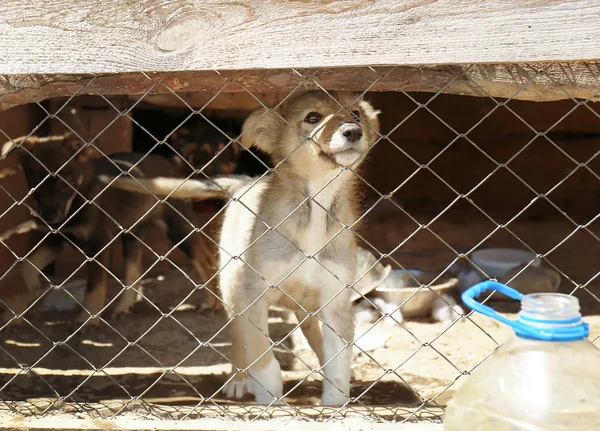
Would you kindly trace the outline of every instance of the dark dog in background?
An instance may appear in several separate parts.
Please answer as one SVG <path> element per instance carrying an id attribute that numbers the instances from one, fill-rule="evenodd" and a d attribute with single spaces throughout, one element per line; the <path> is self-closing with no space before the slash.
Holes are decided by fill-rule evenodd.
<path id="1" fill-rule="evenodd" d="M 148 152 L 168 158 L 175 167 L 177 177 L 184 178 L 206 179 L 214 176 L 230 174 L 256 176 L 264 174 L 272 165 L 270 157 L 264 152 L 256 148 L 245 149 L 238 141 L 246 115 L 242 117 L 213 115 L 205 117 L 197 114 L 190 117 L 188 111 L 148 109 L 138 109 L 133 112 L 133 118 L 140 127 L 134 128 L 133 139 L 133 151 L 140 153 Z M 218 199 L 189 202 L 193 207 L 200 226 L 209 222 L 217 235 L 219 221 L 210 223 L 214 214 L 223 208 L 225 201 Z M 158 139 L 166 144 L 156 145 Z"/>
<path id="2" fill-rule="evenodd" d="M 144 109 L 134 111 L 134 118 L 143 128 L 135 128 L 133 139 L 133 151 L 143 153 L 154 147 L 152 153 L 169 158 L 176 167 L 178 176 L 185 178 L 189 177 L 197 170 L 201 170 L 192 177 L 200 179 L 213 176 L 234 174 L 239 175 L 260 176 L 272 166 L 271 158 L 264 152 L 256 148 L 246 149 L 237 141 L 245 118 L 211 116 L 206 117 L 195 115 L 185 120 L 186 114 Z M 166 141 L 169 145 L 156 145 L 156 139 Z"/>
<path id="3" fill-rule="evenodd" d="M 143 241 L 152 229 L 164 228 L 170 240 L 187 255 L 204 284 L 211 277 L 215 264 L 215 252 L 209 249 L 208 240 L 200 233 L 192 233 L 194 216 L 191 204 L 175 199 L 169 201 L 172 207 L 166 204 L 156 205 L 156 198 L 107 187 L 96 179 L 99 174 L 115 175 L 138 164 L 131 172 L 137 178 L 150 178 L 176 173 L 172 164 L 162 156 L 130 153 L 115 154 L 107 158 L 94 158 L 95 151 L 70 133 L 63 135 L 44 137 L 24 137 L 5 143 L 1 150 L 1 158 L 15 153 L 25 174 L 30 189 L 37 188 L 31 193 L 39 216 L 51 229 L 56 229 L 58 233 L 49 235 L 27 259 L 38 269 L 28 268 L 23 273 L 31 296 L 38 287 L 40 272 L 54 261 L 61 249 L 67 242 L 71 242 L 90 258 L 87 288 L 84 299 L 84 308 L 77 320 L 82 322 L 101 311 L 106 303 L 108 274 L 106 269 L 111 265 L 111 250 L 109 244 L 121 231 L 121 226 L 129 232 L 121 234 L 125 266 L 125 286 L 134 286 L 143 273 L 142 264 Z M 112 314 L 113 317 L 129 311 L 136 299 L 136 291 L 130 288 L 123 291 Z M 211 291 L 206 293 L 210 307 L 215 308 L 220 302 Z"/>

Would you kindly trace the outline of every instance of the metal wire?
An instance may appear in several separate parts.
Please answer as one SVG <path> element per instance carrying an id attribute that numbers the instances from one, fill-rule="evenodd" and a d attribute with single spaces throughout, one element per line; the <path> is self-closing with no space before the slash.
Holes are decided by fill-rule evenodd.
<path id="1" fill-rule="evenodd" d="M 199 109 L 167 85 L 170 74 L 139 74 L 140 82 L 148 83 L 146 89 L 129 107 L 122 109 L 96 85 L 96 76 L 86 79 L 72 77 L 81 86 L 52 113 L 24 88 L 14 88 L 6 77 L 1 77 L 4 86 L 27 96 L 45 116 L 26 136 L 42 136 L 50 121 L 56 122 L 84 143 L 56 172 L 45 166 L 45 178 L 20 199 L 0 183 L 9 202 L 0 219 L 22 205 L 29 210 L 43 231 L 42 239 L 22 256 L 11 249 L 9 240 L 1 242 L 15 260 L 0 276 L 0 283 L 26 265 L 35 266 L 30 259 L 46 240 L 59 236 L 85 259 L 67 278 L 57 284 L 38 267 L 40 275 L 47 286 L 35 293 L 23 311 L 13 309 L 9 302 L 0 297 L 8 318 L 0 328 L 0 408 L 22 416 L 43 415 L 62 410 L 112 418 L 131 411 L 162 419 L 184 419 L 213 415 L 252 419 L 292 415 L 328 421 L 354 414 L 377 420 L 413 421 L 438 420 L 449 393 L 503 341 L 474 315 L 455 312 L 445 326 L 406 322 L 396 316 L 426 292 L 451 309 L 453 301 L 433 288 L 451 273 L 456 264 L 463 261 L 483 272 L 469 257 L 472 252 L 505 232 L 521 247 L 531 252 L 569 284 L 571 294 L 586 292 L 600 304 L 594 285 L 600 270 L 583 282 L 576 282 L 570 270 L 549 257 L 581 231 L 600 243 L 593 226 L 599 215 L 582 224 L 563 210 L 551 195 L 581 169 L 600 181 L 592 166 L 600 151 L 580 161 L 555 142 L 549 132 L 581 107 L 600 120 L 600 114 L 590 106 L 600 89 L 585 100 L 577 99 L 559 85 L 554 64 L 526 68 L 529 76 L 507 100 L 494 97 L 472 77 L 472 67 L 456 68 L 448 66 L 449 79 L 424 102 L 393 79 L 394 68 L 364 68 L 375 78 L 356 95 L 358 100 L 383 83 L 415 106 L 390 128 L 380 131 L 370 151 L 388 145 L 414 165 L 414 170 L 389 192 L 382 192 L 354 165 L 328 180 L 316 193 L 306 197 L 276 225 L 270 224 L 243 202 L 245 194 L 232 198 L 200 225 L 178 209 L 171 195 L 162 199 L 147 191 L 156 201 L 133 225 L 125 228 L 99 203 L 113 182 L 106 185 L 90 200 L 73 184 L 68 185 L 85 204 L 69 213 L 59 227 L 53 227 L 41 217 L 31 199 L 34 192 L 55 177 L 65 181 L 64 171 L 87 146 L 127 176 L 139 180 L 134 173 L 141 163 L 160 148 L 168 150 L 192 171 L 180 183 L 197 177 L 212 180 L 204 171 L 243 139 L 221 129 L 208 112 L 212 103 L 235 86 L 264 110 L 263 115 L 275 115 L 278 120 L 293 128 L 278 108 L 308 87 L 318 90 L 338 104 L 338 113 L 347 110 L 319 80 L 320 71 L 289 70 L 298 82 L 275 106 L 267 106 L 244 82 L 244 70 L 229 78 L 215 70 L 225 84 Z M 175 251 L 196 233 L 226 256 L 227 252 L 208 231 L 234 201 L 244 207 L 265 229 L 239 256 L 228 256 L 229 262 L 241 262 L 264 283 L 266 289 L 243 310 L 234 313 L 232 318 L 196 316 L 210 327 L 210 334 L 197 335 L 193 317 L 178 312 L 198 291 L 221 298 L 205 286 L 216 283 L 223 269 L 215 270 L 204 283 L 197 283 Z M 347 290 L 359 294 L 361 303 L 373 312 L 370 322 L 359 322 L 354 339 L 342 341 L 372 369 L 367 381 L 355 383 L 345 405 L 329 408 L 305 407 L 320 395 L 297 396 L 318 381 L 328 380 L 323 370 L 328 363 L 315 366 L 313 358 L 286 344 L 298 340 L 299 328 L 312 317 L 343 340 L 342 336 L 321 317 L 321 312 Z M 340 228 L 310 256 L 293 241 L 280 234 L 303 259 L 274 285 L 245 259 L 246 252 L 267 235 L 273 233 L 308 203 L 323 210 Z M 382 310 L 372 295 L 363 295 L 357 286 L 382 264 L 388 262 L 396 269 L 407 270 L 407 263 L 398 258 L 399 252 L 424 234 L 431 236 L 453 256 L 438 268 L 427 283 L 409 274 L 417 288 L 392 307 Z M 283 405 L 257 406 L 247 402 L 227 402 L 221 394 L 227 383 L 271 352 L 292 357 L 301 368 L 286 371 Z M 66 287 L 89 262 L 97 262 L 108 275 L 118 294 L 110 294 L 99 313 L 90 312 L 85 321 L 69 325 L 59 336 L 49 335 L 47 327 L 62 326 L 63 314 L 38 311 L 54 292 L 63 292 L 78 309 L 86 308 L 80 299 Z M 544 130 L 538 130 L 511 106 L 518 96 L 540 77 L 559 87 L 574 106 Z M 543 139 L 574 165 L 561 180 L 546 190 L 538 190 L 511 166 L 539 139 Z M 534 135 L 506 161 L 500 162 L 471 135 L 500 110 L 509 113 Z M 340 291 L 315 311 L 308 310 L 280 286 L 308 261 L 313 261 L 340 283 Z M 498 172 L 507 172 L 535 197 L 503 223 L 474 199 L 475 193 Z M 373 262 L 349 285 L 315 256 L 347 230 L 373 252 Z M 347 170 L 376 200 L 348 226 L 320 203 L 317 196 Z M 465 81 L 493 106 L 463 132 L 450 125 L 434 106 L 456 81 Z M 515 229 L 522 215 L 543 200 L 568 221 L 571 231 L 544 253 Z M 460 191 L 435 170 L 435 162 L 447 156 L 461 140 L 493 165 L 492 170 L 467 191 Z M 422 163 L 390 135 L 397 133 L 423 111 L 453 135 L 429 161 Z M 233 375 L 226 376 L 222 365 L 230 364 L 226 334 L 235 318 L 242 318 L 268 338 L 271 347 L 245 369 L 233 368 Z M 431 174 L 454 197 L 426 223 L 396 200 L 406 186 L 424 172 Z M 196 115 L 208 124 L 226 142 L 201 166 L 193 166 L 172 142 L 172 135 Z M 98 142 L 119 120 L 128 122 L 153 141 L 146 153 L 126 171 L 113 161 Z M 449 213 L 465 202 L 494 227 L 489 233 L 460 248 L 434 229 Z M 67 232 L 85 207 L 92 206 L 119 228 L 117 234 L 91 256 Z M 245 313 L 274 289 L 302 312 L 303 317 L 282 319 L 287 327 L 283 335 L 275 338 L 256 325 Z M 156 136 L 134 115 L 148 96 L 158 91 L 173 97 L 184 108 L 177 126 L 164 136 Z M 115 115 L 95 136 L 85 136 L 60 115 L 82 93 L 92 94 Z M 143 271 L 133 283 L 126 284 L 113 268 L 98 261 L 99 256 L 117 243 L 126 234 L 140 244 L 146 253 Z M 191 231 L 160 253 L 136 230 L 160 207 L 168 207 Z M 378 205 L 386 203 L 416 227 L 388 250 L 379 250 L 367 226 Z M 133 290 L 150 309 L 146 315 L 158 315 L 154 321 L 134 332 L 135 317 L 117 321 L 106 316 L 123 292 Z M 469 362 L 442 346 L 452 333 L 467 328 L 491 344 L 485 353 Z M 411 376 L 405 369 L 429 354 L 450 370 L 435 393 L 417 382 L 429 376 Z M 152 347 L 161 325 L 170 325 L 190 339 L 189 348 L 181 357 L 163 358 L 163 352 Z M 389 328 L 389 336 L 402 337 L 415 346 L 397 350 L 395 363 L 380 356 L 378 351 L 363 347 L 364 343 L 386 332 L 382 327 Z M 168 284 L 191 285 L 165 310 L 162 295 L 139 288 L 158 271 L 163 271 Z M 317 144 L 308 136 L 303 136 L 296 148 L 272 166 L 250 152 L 264 170 L 249 189 L 273 174 L 294 188 L 295 184 L 279 170 L 299 148 Z M 93 320 L 100 320 L 99 341 L 111 343 L 112 355 L 98 363 L 81 344 L 92 335 L 84 331 Z M 413 392 L 411 403 L 377 402 L 379 388 L 391 383 Z M 33 331 L 40 355 L 26 354 L 14 329 L 18 323 Z M 69 354 L 82 364 L 59 364 L 81 378 L 74 384 L 60 382 L 56 356 Z M 102 378 L 121 391 L 116 393 L 91 393 L 87 386 Z M 39 396 L 23 396 L 30 378 L 41 379 L 47 391 L 39 389 Z M 203 363 L 201 372 L 188 370 L 188 364 L 201 355 L 212 356 L 214 363 Z M 136 361 L 153 364 L 153 375 L 130 372 Z M 42 160 L 19 144 L 14 151 L 24 151 L 43 166 Z M 535 265 L 534 259 L 522 267 L 513 280 Z M 170 384 L 188 395 L 182 396 L 169 392 Z M 415 325 L 428 325 L 436 330 L 430 333 Z M 15 137 L 0 129 L 7 141 Z M 469 356 L 469 345 L 462 349 L 463 356 Z M 41 342 L 50 347 L 41 352 Z M 167 382 L 177 378 L 178 385 Z"/>

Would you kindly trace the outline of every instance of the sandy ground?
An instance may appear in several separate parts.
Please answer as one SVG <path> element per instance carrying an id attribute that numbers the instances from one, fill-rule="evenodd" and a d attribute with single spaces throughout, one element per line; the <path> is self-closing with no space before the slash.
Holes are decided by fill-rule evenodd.
<path id="1" fill-rule="evenodd" d="M 193 308 L 198 299 L 194 294 L 178 311 L 172 311 L 190 291 L 191 285 L 179 272 L 162 265 L 153 271 L 145 286 L 146 299 L 137 304 L 135 312 L 120 320 L 112 320 L 91 332 L 74 335 L 69 313 L 32 313 L 27 316 L 31 324 L 12 325 L 2 331 L 0 343 L 0 395 L 4 401 L 32 401 L 60 396 L 76 403 L 107 403 L 138 398 L 161 405 L 187 407 L 232 405 L 219 393 L 228 376 L 230 348 L 226 319 L 223 314 L 203 314 Z M 447 326 L 427 318 L 391 324 L 382 321 L 375 325 L 362 321 L 357 322 L 357 346 L 354 350 L 353 368 L 356 379 L 352 386 L 353 405 L 367 415 L 379 417 L 370 407 L 385 405 L 407 412 L 422 410 L 425 403 L 432 407 L 444 406 L 464 379 L 463 375 L 485 359 L 498 345 L 513 336 L 511 331 L 497 322 L 479 315 L 474 315 Z M 276 351 L 284 372 L 286 401 L 292 405 L 309 405 L 317 403 L 320 393 L 320 376 L 310 371 L 318 366 L 316 359 L 288 312 L 273 310 L 270 320 L 272 337 L 277 340 L 294 331 Z M 433 242 L 422 236 L 417 247 L 408 245 L 393 256 L 408 267 L 441 271 L 454 261 L 453 253 L 441 252 L 419 253 L 424 249 L 433 249 Z M 459 249 L 476 243 L 473 237 L 484 236 L 489 229 L 483 225 L 471 225 L 471 239 L 461 235 L 461 223 L 437 224 L 437 233 Z M 579 277 L 583 280 L 595 271 L 589 262 L 582 262 L 567 248 L 553 260 L 571 279 Z M 600 333 L 600 319 L 597 301 L 583 290 L 580 297 L 594 339 Z M 389 251 L 407 234 L 397 229 L 393 234 L 381 235 L 375 230 L 369 233 L 379 249 Z M 562 231 L 556 227 L 534 237 L 539 244 L 553 244 Z M 524 236 L 532 234 L 526 225 L 514 227 Z M 511 315 L 516 311 L 516 303 L 503 308 Z M 569 291 L 572 285 L 565 279 L 560 290 Z M 385 231 L 385 223 L 378 223 L 378 229 Z M 32 367 L 31 372 L 23 372 L 21 367 Z M 162 281 L 155 278 L 161 274 L 165 277 Z M 594 292 L 595 284 L 587 286 Z M 247 397 L 242 403 L 252 403 Z"/>

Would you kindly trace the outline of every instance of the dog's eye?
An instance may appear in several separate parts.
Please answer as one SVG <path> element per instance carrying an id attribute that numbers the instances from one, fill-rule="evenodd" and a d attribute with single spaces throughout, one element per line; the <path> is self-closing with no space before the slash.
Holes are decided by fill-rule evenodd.
<path id="1" fill-rule="evenodd" d="M 360 117 L 360 111 L 358 110 L 354 110 L 353 109 L 352 114 L 356 119 L 359 119 Z"/>
<path id="2" fill-rule="evenodd" d="M 311 112 L 306 116 L 304 121 L 310 124 L 316 124 L 320 122 L 323 116 L 320 114 L 316 112 Z"/>

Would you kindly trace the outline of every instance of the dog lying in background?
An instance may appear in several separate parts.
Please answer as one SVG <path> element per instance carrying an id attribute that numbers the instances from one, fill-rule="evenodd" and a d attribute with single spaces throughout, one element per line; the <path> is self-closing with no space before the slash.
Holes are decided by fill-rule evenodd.
<path id="1" fill-rule="evenodd" d="M 260 179 L 246 176 L 227 176 L 205 181 L 162 178 L 142 180 L 104 176 L 101 180 L 128 190 L 187 199 L 231 198 L 226 210 L 220 238 L 220 287 L 231 321 L 233 375 L 225 388 L 227 396 L 241 398 L 246 392 L 254 392 L 258 404 L 281 403 L 283 388 L 280 366 L 273 354 L 273 345 L 268 335 L 268 305 L 278 303 L 295 311 L 303 332 L 318 357 L 325 373 L 322 404 L 339 405 L 348 402 L 351 372 L 350 364 L 354 327 L 348 286 L 356 281 L 357 252 L 354 235 L 347 229 L 357 221 L 355 177 L 349 168 L 356 168 L 378 136 L 378 112 L 368 103 L 346 93 L 336 94 L 334 99 L 322 92 L 309 92 L 284 103 L 277 112 L 255 112 L 246 121 L 241 139 L 245 147 L 255 146 L 267 153 L 277 165 L 276 169 Z"/>
<path id="2" fill-rule="evenodd" d="M 194 216 L 190 204 L 180 200 L 171 201 L 172 208 L 162 203 L 151 209 L 157 201 L 152 197 L 120 190 L 114 187 L 101 191 L 107 186 L 96 179 L 98 175 L 116 175 L 123 169 L 129 169 L 144 156 L 131 153 L 116 154 L 110 157 L 110 161 L 105 158 L 92 158 L 95 150 L 82 142 L 71 133 L 63 135 L 44 137 L 22 137 L 6 143 L 2 146 L 1 157 L 5 158 L 9 153 L 17 156 L 31 189 L 37 186 L 32 195 L 38 215 L 51 229 L 56 229 L 59 233 L 48 236 L 27 259 L 36 268 L 28 268 L 22 272 L 31 295 L 38 289 L 40 272 L 54 261 L 64 244 L 70 241 L 90 258 L 88 280 L 83 310 L 76 321 L 83 322 L 103 309 L 106 301 L 108 269 L 111 260 L 109 243 L 118 235 L 122 227 L 131 231 L 121 235 L 125 266 L 125 286 L 133 287 L 142 275 L 143 242 L 151 229 L 165 229 L 169 239 L 181 249 L 188 257 L 204 283 L 208 280 L 214 267 L 214 256 L 201 232 L 189 235 L 194 228 L 181 217 L 193 222 Z M 134 170 L 137 175 L 150 178 L 167 173 L 174 175 L 173 165 L 163 157 L 151 155 L 144 158 Z M 136 291 L 130 288 L 122 292 L 113 312 L 112 317 L 128 312 L 135 302 Z M 210 306 L 220 302 L 208 292 Z M 96 204 L 86 203 L 93 198 Z"/>

